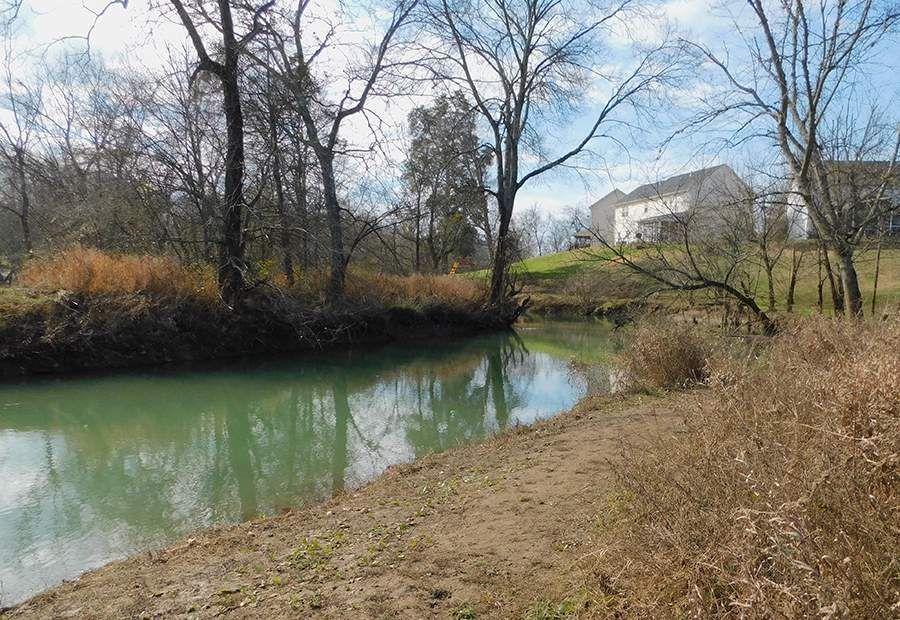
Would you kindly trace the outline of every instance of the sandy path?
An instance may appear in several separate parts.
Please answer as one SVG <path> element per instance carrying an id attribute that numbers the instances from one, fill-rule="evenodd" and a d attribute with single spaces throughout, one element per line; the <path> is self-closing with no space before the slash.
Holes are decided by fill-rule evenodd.
<path id="1" fill-rule="evenodd" d="M 609 496 L 610 461 L 618 458 L 624 443 L 640 442 L 653 435 L 675 435 L 679 426 L 669 400 L 631 398 L 627 400 L 590 399 L 558 418 L 475 445 L 463 447 L 394 468 L 360 490 L 312 507 L 272 518 L 199 532 L 171 548 L 114 563 L 50 590 L 7 613 L 13 617 L 168 617 L 187 614 L 191 616 L 370 618 L 520 617 L 542 599 L 555 599 L 578 589 L 584 578 L 581 559 L 596 550 L 590 543 Z"/>

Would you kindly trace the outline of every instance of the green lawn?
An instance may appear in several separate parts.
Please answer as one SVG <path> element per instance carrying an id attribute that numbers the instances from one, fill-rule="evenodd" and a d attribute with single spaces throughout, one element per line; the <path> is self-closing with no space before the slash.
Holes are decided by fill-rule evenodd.
<path id="1" fill-rule="evenodd" d="M 8 317 L 18 317 L 49 302 L 52 298 L 50 295 L 15 286 L 10 286 L 0 285 L 0 328 L 6 325 Z"/>
<path id="2" fill-rule="evenodd" d="M 587 271 L 602 270 L 605 266 L 600 264 L 597 258 L 608 258 L 612 256 L 610 252 L 601 248 L 591 248 L 574 250 L 534 257 L 515 263 L 511 270 L 521 281 L 534 285 L 552 286 L 563 282 L 569 278 Z M 468 273 L 474 277 L 481 277 L 486 278 L 489 273 L 487 269 Z"/>
<path id="3" fill-rule="evenodd" d="M 613 265 L 597 259 L 610 256 L 607 250 L 594 248 L 587 250 L 575 250 L 531 258 L 515 264 L 512 269 L 529 294 L 538 302 L 575 303 L 598 304 L 619 302 L 640 296 L 653 288 L 652 284 L 619 265 Z M 881 311 L 900 305 L 900 248 L 882 249 L 878 288 L 877 310 Z M 795 312 L 811 312 L 816 309 L 818 273 L 816 254 L 810 250 L 804 256 L 795 292 Z M 856 263 L 867 315 L 870 311 L 875 267 L 875 252 L 871 250 L 858 255 Z M 786 250 L 775 268 L 776 310 L 783 310 L 790 276 L 790 252 Z M 758 302 L 764 307 L 768 304 L 765 276 L 761 269 L 755 277 Z M 826 282 L 824 292 L 825 310 L 831 310 L 830 293 Z M 484 270 L 469 274 L 474 277 L 488 277 Z M 664 293 L 662 298 L 674 301 L 676 297 L 673 293 Z"/>
<path id="4" fill-rule="evenodd" d="M 882 249 L 879 274 L 877 303 L 876 308 L 880 311 L 900 306 L 900 248 Z M 810 252 L 804 257 L 795 294 L 798 311 L 813 311 L 817 305 L 818 268 L 815 253 Z M 857 256 L 856 266 L 864 301 L 865 313 L 870 313 L 875 269 L 875 251 L 868 251 Z M 782 310 L 789 279 L 790 257 L 787 252 L 775 269 L 775 285 L 778 308 Z M 826 281 L 823 292 L 826 309 L 831 309 L 830 290 Z M 761 303 L 767 303 L 767 297 L 764 292 L 765 281 L 762 280 L 758 297 Z"/>

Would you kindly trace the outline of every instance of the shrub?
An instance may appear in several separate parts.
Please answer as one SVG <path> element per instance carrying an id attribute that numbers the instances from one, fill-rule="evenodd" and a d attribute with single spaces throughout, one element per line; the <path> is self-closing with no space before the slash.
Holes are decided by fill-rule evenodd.
<path id="1" fill-rule="evenodd" d="M 595 567 L 602 580 L 613 580 L 622 593 L 623 611 L 641 617 L 888 617 L 898 612 L 898 576 L 900 572 L 900 530 L 897 526 L 900 445 L 900 320 L 870 324 L 814 318 L 789 327 L 764 355 L 725 382 L 714 382 L 697 404 L 682 406 L 688 432 L 631 453 L 618 472 L 614 504 L 618 515 L 603 532 L 606 560 Z"/>
<path id="2" fill-rule="evenodd" d="M 655 319 L 642 322 L 635 328 L 629 343 L 623 351 L 625 385 L 632 390 L 668 390 L 705 382 L 709 376 L 709 359 L 712 353 L 711 339 L 702 334 L 692 326 L 668 320 Z"/>
<path id="3" fill-rule="evenodd" d="M 160 297 L 189 297 L 212 299 L 218 294 L 215 276 L 211 268 L 189 268 L 173 257 L 148 255 L 114 254 L 91 248 L 75 246 L 51 256 L 33 259 L 26 264 L 21 275 L 21 283 L 36 289 L 48 291 L 64 290 L 84 294 L 98 294 L 145 293 Z"/>
<path id="4" fill-rule="evenodd" d="M 601 269 L 595 264 L 572 273 L 562 281 L 560 292 L 576 301 L 578 305 L 586 309 L 597 307 L 610 302 L 614 303 L 624 300 L 637 300 L 646 294 L 650 288 L 647 279 L 633 273 L 618 265 L 605 265 L 607 269 Z"/>

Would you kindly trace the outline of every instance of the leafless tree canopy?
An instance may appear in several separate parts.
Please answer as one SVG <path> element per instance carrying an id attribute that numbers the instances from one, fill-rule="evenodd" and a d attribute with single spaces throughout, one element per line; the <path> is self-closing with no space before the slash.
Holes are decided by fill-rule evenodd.
<path id="1" fill-rule="evenodd" d="M 677 65 L 668 40 L 642 51 L 615 70 L 600 69 L 605 40 L 618 23 L 640 9 L 634 0 L 603 4 L 550 0 L 480 1 L 464 0 L 430 0 L 424 3 L 430 24 L 434 75 L 440 80 L 464 87 L 470 94 L 487 127 L 487 144 L 494 160 L 494 184 L 485 189 L 496 202 L 499 214 L 490 297 L 496 303 L 503 298 L 508 261 L 508 236 L 517 193 L 529 182 L 556 168 L 572 163 L 583 151 L 617 145 L 613 127 L 627 124 L 660 86 L 675 78 Z M 592 102 L 593 118 L 588 130 L 563 148 L 546 149 L 545 133 L 553 130 L 553 122 L 583 105 L 586 93 L 592 86 L 603 90 L 599 102 Z M 535 156 L 535 164 L 526 156 Z"/>
<path id="2" fill-rule="evenodd" d="M 862 303 L 853 255 L 868 225 L 883 216 L 885 206 L 880 198 L 894 174 L 900 136 L 890 124 L 876 132 L 872 122 L 848 123 L 848 114 L 859 107 L 859 93 L 854 89 L 864 87 L 864 73 L 874 54 L 890 45 L 900 21 L 900 9 L 896 2 L 827 0 L 813 4 L 799 0 L 777 3 L 749 0 L 750 24 L 734 19 L 747 57 L 743 63 L 696 42 L 691 45 L 724 78 L 724 88 L 705 99 L 706 108 L 692 124 L 702 125 L 723 119 L 729 122 L 736 142 L 762 137 L 779 148 L 798 205 L 806 209 L 819 237 L 838 254 L 844 291 L 852 314 L 862 314 Z M 834 164 L 843 154 L 861 162 L 874 156 L 889 162 L 875 179 L 870 177 L 864 202 L 836 194 L 842 166 Z M 884 140 L 885 128 L 892 139 Z"/>
<path id="3" fill-rule="evenodd" d="M 373 0 L 368 13 L 354 3 L 327 4 L 306 0 L 153 0 L 155 18 L 177 24 L 184 33 L 183 47 L 172 46 L 162 69 L 109 66 L 98 55 L 63 46 L 29 62 L 17 56 L 7 35 L 0 87 L 0 233 L 8 262 L 76 242 L 114 249 L 175 253 L 187 261 L 216 263 L 223 294 L 230 299 L 276 273 L 291 285 L 297 271 L 327 271 L 331 301 L 340 301 L 351 259 L 367 267 L 399 272 L 492 266 L 490 301 L 505 304 L 509 263 L 523 254 L 563 250 L 571 243 L 576 221 L 519 207 L 524 191 L 555 172 L 626 161 L 630 145 L 648 146 L 658 115 L 697 68 L 711 69 L 717 80 L 699 91 L 702 104 L 676 137 L 704 128 L 725 132 L 729 146 L 752 145 L 765 154 L 769 184 L 755 183 L 745 214 L 756 227 L 733 223 L 745 246 L 718 247 L 698 231 L 683 235 L 691 247 L 681 247 L 691 277 L 725 284 L 744 294 L 746 286 L 718 268 L 740 256 L 768 274 L 766 312 L 777 308 L 771 276 L 789 254 L 792 266 L 804 259 L 783 238 L 803 212 L 836 306 L 862 313 L 855 261 L 896 205 L 887 195 L 899 177 L 897 115 L 891 106 L 865 98 L 866 68 L 894 39 L 900 18 L 896 2 L 834 0 L 730 3 L 741 50 L 723 50 L 678 38 L 644 0 Z M 0 1 L 0 19 L 8 33 L 22 20 L 27 8 L 17 0 Z M 129 3 L 115 0 L 92 4 L 97 23 Z"/>

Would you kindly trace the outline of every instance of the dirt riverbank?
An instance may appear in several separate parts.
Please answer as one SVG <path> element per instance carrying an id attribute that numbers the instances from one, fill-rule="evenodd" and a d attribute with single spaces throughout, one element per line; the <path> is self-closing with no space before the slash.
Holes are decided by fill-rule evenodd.
<path id="1" fill-rule="evenodd" d="M 459 336 L 506 329 L 515 321 L 516 313 L 476 304 L 451 304 L 436 301 L 415 306 L 380 306 L 374 305 L 310 306 L 295 298 L 261 294 L 247 300 L 238 311 L 224 305 L 187 298 L 179 299 L 157 298 L 143 294 L 97 295 L 93 296 L 61 294 L 51 298 L 45 296 L 25 307 L 0 313 L 0 379 L 42 374 L 191 362 L 238 357 L 316 351 L 331 348 Z"/>
<path id="2" fill-rule="evenodd" d="M 364 487 L 324 503 L 271 518 L 199 532 L 168 549 L 118 561 L 44 593 L 7 612 L 9 617 L 212 617 L 225 614 L 240 617 L 409 618 L 514 618 L 569 597 L 592 582 L 585 560 L 596 553 L 597 523 L 609 501 L 609 470 L 625 445 L 643 442 L 653 436 L 678 434 L 679 418 L 672 414 L 672 401 L 643 397 L 588 397 L 568 414 L 488 440 L 397 466 Z M 696 392 L 677 398 L 697 398 Z"/>

